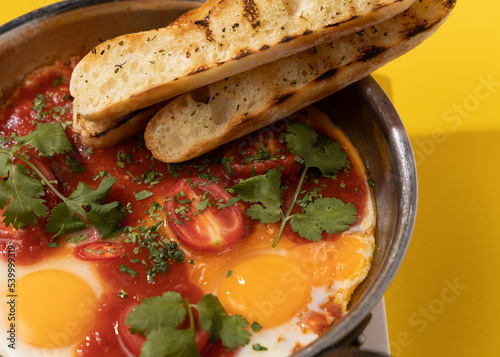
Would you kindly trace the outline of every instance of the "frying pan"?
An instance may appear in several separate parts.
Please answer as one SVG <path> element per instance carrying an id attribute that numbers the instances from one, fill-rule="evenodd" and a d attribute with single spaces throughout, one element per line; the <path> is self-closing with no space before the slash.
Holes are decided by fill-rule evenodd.
<path id="1" fill-rule="evenodd" d="M 417 180 L 415 162 L 410 143 L 402 122 L 387 96 L 372 77 L 367 77 L 320 101 L 318 105 L 332 117 L 336 124 L 342 128 L 357 148 L 363 160 L 370 163 L 370 176 L 374 183 L 373 190 L 378 212 L 377 247 L 370 274 L 356 291 L 351 302 L 350 312 L 314 342 L 293 355 L 296 357 L 313 356 L 350 356 L 356 354 L 368 356 L 369 352 L 346 348 L 352 345 L 369 319 L 372 308 L 382 297 L 398 270 L 408 247 L 415 221 L 417 201 Z M 18 18 L 0 27 L 0 99 L 28 73 L 41 66 L 51 64 L 57 59 L 66 60 L 73 55 L 84 55 L 103 40 L 122 34 L 166 26 L 183 13 L 200 5 L 196 1 L 137 0 L 72 0 L 49 5 Z"/>

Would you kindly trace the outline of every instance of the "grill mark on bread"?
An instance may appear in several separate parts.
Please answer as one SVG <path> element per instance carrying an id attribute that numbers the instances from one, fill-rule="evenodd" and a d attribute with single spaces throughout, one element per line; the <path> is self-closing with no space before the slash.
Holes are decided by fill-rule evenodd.
<path id="1" fill-rule="evenodd" d="M 243 3 L 244 3 L 243 14 L 245 18 L 249 21 L 254 29 L 260 26 L 260 18 L 259 9 L 257 5 L 254 1 L 255 0 L 244 0 Z"/>
<path id="2" fill-rule="evenodd" d="M 358 60 L 364 62 L 365 62 L 375 57 L 383 52 L 387 49 L 386 47 L 378 46 L 370 46 L 370 47 L 361 51 L 361 55 L 360 55 Z"/>
<path id="3" fill-rule="evenodd" d="M 75 69 L 71 87 L 76 110 L 91 121 L 104 121 L 117 118 L 131 111 L 154 103 L 159 100 L 177 95 L 181 92 L 195 88 L 199 81 L 183 81 L 181 85 L 175 78 L 192 77 L 196 73 L 204 82 L 221 80 L 228 73 L 239 73 L 267 62 L 274 61 L 289 53 L 296 53 L 322 43 L 324 35 L 332 39 L 354 32 L 354 29 L 378 22 L 405 10 L 414 0 L 378 0 L 392 5 L 374 14 L 373 7 L 380 2 L 342 2 L 332 8 L 337 12 L 325 11 L 313 7 L 304 16 L 299 3 L 283 4 L 268 0 L 209 0 L 198 9 L 181 17 L 170 26 L 150 32 L 143 32 L 121 36 L 109 42 L 115 50 L 110 52 L 105 48 L 108 43 L 97 46 L 97 56 L 101 50 L 106 50 L 102 58 L 111 57 L 107 60 L 92 57 L 84 58 Z M 144 77 L 144 86 L 121 85 L 122 77 L 110 81 L 108 71 L 97 76 L 97 66 L 108 69 L 115 62 L 128 59 L 133 57 L 139 70 L 128 70 L 126 74 L 131 78 Z M 154 35 L 168 55 L 167 61 L 161 53 L 161 70 L 149 72 L 150 57 L 138 56 L 131 52 L 137 43 L 145 54 L 150 48 L 142 42 Z M 237 53 L 242 49 L 250 49 L 254 52 L 266 49 L 272 52 L 265 57 L 253 55 L 235 64 L 235 57 L 247 56 L 249 52 Z M 127 39 L 127 46 L 121 51 L 116 51 L 118 43 Z M 195 54 L 196 45 L 211 54 Z M 85 72 L 86 77 L 78 78 L 79 72 Z M 325 28 L 338 22 L 337 27 Z M 201 72 L 199 66 L 206 66 Z M 126 100 L 134 96 L 134 101 Z"/>
<path id="4" fill-rule="evenodd" d="M 130 120 L 135 116 L 145 111 L 146 109 L 147 108 L 139 110 L 128 114 L 120 118 L 114 125 L 109 127 L 105 130 L 98 132 L 92 132 L 88 134 L 92 138 L 97 138 L 101 137 L 123 125 Z"/>
<path id="5" fill-rule="evenodd" d="M 337 73 L 338 69 L 337 68 L 333 68 L 333 69 L 328 70 L 322 74 L 313 80 L 317 81 L 321 81 L 329 78 L 333 76 Z"/>
<path id="6" fill-rule="evenodd" d="M 431 27 L 431 26 L 425 23 L 420 23 L 422 24 L 417 24 L 405 32 L 405 36 L 408 38 L 412 37 L 420 33 L 425 31 Z"/>
<path id="7" fill-rule="evenodd" d="M 277 96 L 272 100 L 274 103 L 274 105 L 277 105 L 282 103 L 293 96 L 294 92 L 289 92 L 291 93 L 281 94 Z"/>
<path id="8" fill-rule="evenodd" d="M 189 73 L 188 75 L 193 75 L 199 73 L 200 73 L 207 70 L 208 69 L 210 68 L 206 66 L 201 66 L 199 67 L 195 70 Z M 178 80 L 178 78 L 174 79 L 177 80 Z"/>
<path id="9" fill-rule="evenodd" d="M 329 24 L 325 26 L 324 27 L 324 28 L 337 27 L 350 21 L 361 18 L 363 16 L 357 15 L 353 15 L 353 16 L 345 20 L 337 22 L 333 24 Z"/>
<path id="10" fill-rule="evenodd" d="M 280 39 L 279 43 L 284 43 L 292 40 L 298 36 L 286 36 L 281 40 Z"/>
<path id="11" fill-rule="evenodd" d="M 202 27 L 205 31 L 205 36 L 208 42 L 213 42 L 215 41 L 212 30 L 210 28 L 210 23 L 208 15 L 205 19 L 195 21 L 194 23 L 197 25 Z"/>
<path id="12" fill-rule="evenodd" d="M 247 49 L 241 49 L 238 53 L 234 58 L 236 60 L 240 59 L 249 55 L 253 53 L 251 50 Z"/>

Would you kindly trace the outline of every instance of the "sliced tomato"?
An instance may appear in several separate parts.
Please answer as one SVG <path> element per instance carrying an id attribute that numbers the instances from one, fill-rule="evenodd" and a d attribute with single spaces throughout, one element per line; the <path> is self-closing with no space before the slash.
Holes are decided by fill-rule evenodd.
<path id="1" fill-rule="evenodd" d="M 129 352 L 135 356 L 139 356 L 140 355 L 143 343 L 146 341 L 146 337 L 137 333 L 131 333 L 129 329 L 130 325 L 126 325 L 126 317 L 137 305 L 133 304 L 122 310 L 118 323 L 118 337 L 122 344 Z M 197 346 L 198 351 L 201 353 L 205 350 L 209 342 L 209 332 L 202 330 L 196 322 L 195 333 L 195 339 Z M 187 328 L 188 324 L 183 324 L 182 328 Z"/>
<path id="2" fill-rule="evenodd" d="M 136 305 L 135 304 L 129 306 L 122 311 L 118 323 L 118 337 L 124 346 L 131 354 L 135 356 L 139 356 L 141 352 L 142 345 L 146 340 L 145 336 L 135 333 L 134 334 L 129 331 L 130 326 L 125 323 L 127 315 L 133 310 Z"/>
<path id="3" fill-rule="evenodd" d="M 118 243 L 110 242 L 104 242 L 94 242 L 86 244 L 80 245 L 76 247 L 73 253 L 75 257 L 81 260 L 91 261 L 100 260 L 111 259 L 116 258 L 121 256 L 122 252 L 122 245 Z"/>
<path id="4" fill-rule="evenodd" d="M 231 248 L 241 237 L 243 233 L 243 221 L 241 213 L 237 205 L 225 206 L 232 196 L 216 183 L 206 180 L 195 178 L 181 180 L 171 188 L 166 203 L 167 221 L 183 244 L 195 250 L 206 252 L 222 252 Z"/>
<path id="5" fill-rule="evenodd" d="M 253 175 L 260 175 L 265 173 L 270 170 L 281 167 L 282 169 L 282 175 L 289 175 L 297 172 L 300 168 L 295 159 L 295 155 L 290 152 L 287 147 L 286 142 L 280 138 L 281 133 L 285 130 L 286 126 L 283 122 L 280 126 L 276 125 L 264 128 L 254 134 L 250 134 L 228 144 L 224 147 L 224 157 L 228 159 L 231 171 L 231 177 L 243 178 L 247 178 Z"/>

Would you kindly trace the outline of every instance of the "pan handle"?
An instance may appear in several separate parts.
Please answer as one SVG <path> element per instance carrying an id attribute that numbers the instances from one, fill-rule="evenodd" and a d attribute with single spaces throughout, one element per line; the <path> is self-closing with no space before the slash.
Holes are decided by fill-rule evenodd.
<path id="1" fill-rule="evenodd" d="M 319 354 L 314 357 L 390 357 L 388 356 L 377 352 L 373 352 L 359 349 L 362 343 L 361 343 L 359 338 L 370 321 L 373 315 L 370 313 L 356 327 L 334 346 L 325 350 Z"/>

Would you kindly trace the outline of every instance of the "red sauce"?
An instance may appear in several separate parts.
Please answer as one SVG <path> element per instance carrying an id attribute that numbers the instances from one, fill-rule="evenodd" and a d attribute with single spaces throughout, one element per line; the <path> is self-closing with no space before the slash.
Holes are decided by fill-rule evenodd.
<path id="1" fill-rule="evenodd" d="M 154 159 L 139 137 L 116 146 L 104 149 L 92 149 L 82 143 L 69 124 L 66 131 L 76 150 L 67 156 L 57 155 L 52 159 L 40 158 L 39 165 L 53 174 L 59 183 L 58 187 L 64 195 L 69 196 L 81 180 L 96 189 L 104 172 L 115 177 L 117 181 L 107 198 L 109 202 L 117 200 L 132 210 L 122 221 L 122 226 L 138 226 L 138 220 L 145 218 L 144 212 L 156 201 L 161 200 L 173 185 L 181 178 L 203 173 L 220 178 L 223 183 L 234 183 L 234 179 L 229 178 L 222 164 L 211 165 L 208 158 L 196 160 L 197 166 L 179 166 L 176 177 L 169 174 L 169 166 Z M 143 248 L 138 255 L 134 251 L 135 245 L 123 243 L 123 255 L 116 258 L 90 261 L 96 268 L 105 289 L 99 301 L 96 324 L 85 340 L 77 347 L 77 356 L 124 356 L 116 331 L 120 313 L 134 301 L 139 302 L 143 297 L 160 295 L 166 291 L 177 291 L 195 303 L 202 297 L 202 291 L 191 283 L 187 275 L 186 263 L 171 262 L 169 271 L 157 275 L 152 283 L 147 281 L 146 266 L 140 263 L 131 263 L 132 258 L 148 260 L 148 252 Z M 13 92 L 0 112 L 0 135 L 9 136 L 13 133 L 26 135 L 36 128 L 35 121 L 54 122 L 72 122 L 71 99 L 68 88 L 73 65 L 56 64 L 27 76 L 27 81 Z M 16 264 L 21 265 L 30 265 L 59 254 L 66 253 L 68 249 L 48 247 L 53 237 L 45 231 L 46 219 L 40 219 L 36 226 L 15 230 L 0 223 L 0 257 L 5 260 L 9 244 L 16 247 Z M 318 193 L 326 197 L 336 197 L 346 202 L 353 202 L 358 212 L 358 221 L 362 220 L 366 206 L 366 189 L 364 173 L 355 168 L 338 173 L 336 179 L 319 177 L 319 185 L 326 184 L 326 188 L 320 188 Z M 285 193 L 285 207 L 290 204 L 297 179 L 296 175 L 286 183 L 290 187 Z M 232 355 L 221 346 L 216 344 L 207 349 L 207 355 Z M 152 173 L 159 183 L 152 185 L 141 179 L 146 171 Z M 133 194 L 146 189 L 154 194 L 150 197 L 138 201 Z M 308 242 L 286 227 L 286 234 L 298 242 Z M 138 273 L 136 277 L 119 271 L 124 264 Z M 57 204 L 57 199 L 47 192 L 46 198 L 49 206 Z M 244 215 L 244 224 L 247 232 L 252 231 L 252 222 Z M 314 184 L 306 181 L 304 189 L 311 189 Z M 335 239 L 336 235 L 325 234 L 325 239 Z M 123 290 L 128 294 L 126 298 L 121 297 Z M 63 246 L 67 245 L 63 240 L 57 240 Z M 216 154 L 222 154 L 222 150 L 218 150 Z M 29 152 L 37 158 L 37 153 Z"/>

